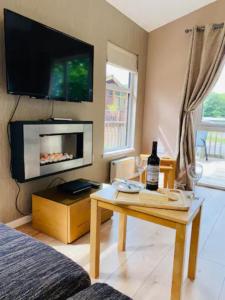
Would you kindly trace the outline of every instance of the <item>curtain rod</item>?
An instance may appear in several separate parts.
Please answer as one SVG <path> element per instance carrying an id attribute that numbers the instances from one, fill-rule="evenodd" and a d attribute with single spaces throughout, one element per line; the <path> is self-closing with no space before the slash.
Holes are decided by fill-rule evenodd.
<path id="1" fill-rule="evenodd" d="M 221 23 L 219 24 L 213 24 L 213 29 L 218 29 L 223 28 L 224 24 L 225 23 Z M 197 29 L 199 31 L 204 31 L 205 30 L 205 26 L 198 26 Z M 193 31 L 193 29 L 188 28 L 190 29 L 185 29 L 185 33 L 188 33 Z"/>

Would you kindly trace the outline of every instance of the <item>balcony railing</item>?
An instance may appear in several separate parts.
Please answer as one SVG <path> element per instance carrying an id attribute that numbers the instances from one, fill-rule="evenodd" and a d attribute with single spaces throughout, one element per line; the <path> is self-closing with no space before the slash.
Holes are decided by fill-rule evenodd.
<path id="1" fill-rule="evenodd" d="M 220 158 L 225 158 L 225 132 L 221 131 L 213 131 L 205 130 L 206 136 L 205 138 L 207 153 L 209 157 Z"/>
<path id="2" fill-rule="evenodd" d="M 127 143 L 127 123 L 124 121 L 105 121 L 105 151 L 115 150 L 120 149 L 126 147 Z"/>
<path id="3" fill-rule="evenodd" d="M 225 132 L 220 132 L 208 131 L 206 142 L 208 154 L 210 156 L 220 158 L 225 158 Z"/>

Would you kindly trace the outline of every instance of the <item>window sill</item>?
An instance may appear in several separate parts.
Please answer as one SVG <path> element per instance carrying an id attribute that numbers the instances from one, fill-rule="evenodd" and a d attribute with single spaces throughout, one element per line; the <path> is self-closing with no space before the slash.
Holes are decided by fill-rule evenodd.
<path id="1" fill-rule="evenodd" d="M 200 124 L 195 127 L 199 130 L 214 131 L 218 130 L 219 131 L 223 131 L 221 132 L 225 131 L 225 124 L 220 124 L 201 122 Z"/>
<path id="2" fill-rule="evenodd" d="M 103 158 L 108 158 L 117 156 L 122 155 L 123 155 L 135 152 L 135 149 L 133 148 L 126 148 L 124 149 L 116 150 L 108 152 L 106 152 L 103 154 Z"/>

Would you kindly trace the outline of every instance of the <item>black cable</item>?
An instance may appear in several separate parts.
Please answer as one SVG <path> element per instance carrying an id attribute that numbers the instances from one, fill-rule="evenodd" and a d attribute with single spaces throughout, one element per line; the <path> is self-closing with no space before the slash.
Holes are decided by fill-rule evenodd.
<path id="1" fill-rule="evenodd" d="M 18 188 L 18 191 L 16 197 L 15 203 L 16 209 L 21 215 L 26 216 L 26 214 L 24 213 L 19 209 L 18 202 L 21 189 L 19 183 L 15 180 L 14 180 Z"/>
<path id="2" fill-rule="evenodd" d="M 8 122 L 10 123 L 12 120 L 15 114 L 19 104 L 21 97 L 21 95 L 19 95 L 15 106 L 10 118 Z"/>
<path id="3" fill-rule="evenodd" d="M 11 150 L 11 144 L 10 129 L 10 123 L 12 120 L 15 114 L 19 104 L 21 97 L 20 95 L 17 99 L 17 101 L 12 113 L 7 124 L 7 130 L 8 142 Z M 12 175 L 12 161 L 10 157 L 10 171 Z"/>
<path id="4" fill-rule="evenodd" d="M 15 106 L 13 111 L 11 115 L 7 124 L 7 132 L 9 145 L 11 146 L 10 131 L 10 123 L 12 120 L 17 110 L 18 106 L 20 102 L 21 96 L 19 95 Z"/>
<path id="5" fill-rule="evenodd" d="M 7 130 L 8 142 L 11 149 L 11 145 L 10 130 L 10 123 L 13 119 L 16 112 L 19 104 L 20 102 L 21 96 L 19 96 L 17 100 L 16 104 L 14 108 L 7 124 Z M 17 186 L 18 190 L 17 195 L 16 193 L 15 205 L 16 209 L 21 215 L 25 216 L 26 214 L 22 212 L 19 208 L 18 202 L 21 189 L 21 188 L 18 182 L 14 179 L 15 182 Z M 10 171 L 12 175 L 12 161 L 10 157 Z"/>
<path id="6" fill-rule="evenodd" d="M 46 119 L 42 119 L 41 121 L 44 121 L 42 120 L 47 121 L 51 121 L 53 119 L 54 113 L 54 100 L 52 100 L 51 103 L 51 112 L 50 116 Z"/>
<path id="7" fill-rule="evenodd" d="M 52 100 L 51 113 L 50 118 L 48 119 L 52 119 L 54 114 L 54 100 Z"/>

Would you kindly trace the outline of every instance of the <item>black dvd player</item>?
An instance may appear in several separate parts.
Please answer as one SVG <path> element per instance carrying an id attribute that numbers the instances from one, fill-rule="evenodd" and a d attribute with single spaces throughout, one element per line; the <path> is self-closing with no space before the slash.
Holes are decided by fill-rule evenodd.
<path id="1" fill-rule="evenodd" d="M 92 183 L 89 182 L 85 180 L 81 179 L 77 179 L 77 180 L 72 181 L 61 184 L 57 186 L 58 189 L 63 192 L 71 194 L 77 194 L 86 191 L 90 190 L 92 187 Z"/>

